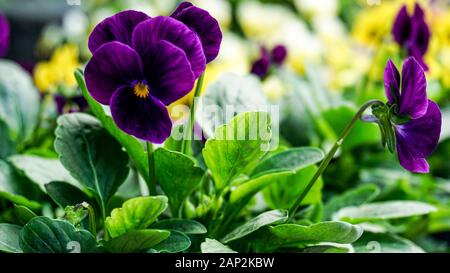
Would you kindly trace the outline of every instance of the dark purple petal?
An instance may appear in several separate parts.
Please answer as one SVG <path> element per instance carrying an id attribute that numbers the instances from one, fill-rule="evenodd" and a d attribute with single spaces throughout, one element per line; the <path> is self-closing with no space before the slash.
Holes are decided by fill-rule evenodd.
<path id="1" fill-rule="evenodd" d="M 162 143 L 170 136 L 172 125 L 167 109 L 162 102 L 150 96 L 146 98 L 140 98 L 134 95 L 132 87 L 122 87 L 117 90 L 111 98 L 111 112 L 114 120 L 118 127 L 127 133 L 143 140 L 158 144 Z"/>
<path id="2" fill-rule="evenodd" d="M 414 46 L 408 48 L 408 55 L 415 58 L 416 60 L 420 65 L 423 69 L 425 71 L 429 71 L 429 68 L 427 64 L 425 63 L 423 53 L 422 55 L 421 50 Z"/>
<path id="3" fill-rule="evenodd" d="M 67 101 L 65 97 L 57 94 L 57 95 L 54 96 L 54 100 L 56 104 L 56 108 L 58 115 L 60 115 L 64 114 L 64 109 L 66 105 Z"/>
<path id="4" fill-rule="evenodd" d="M 169 42 L 163 40 L 155 43 L 147 48 L 142 57 L 142 62 L 144 66 L 145 73 L 145 78 L 150 85 L 151 95 L 162 101 L 166 106 L 183 97 L 191 91 L 195 82 L 195 77 L 191 69 L 191 66 L 184 51 Z"/>
<path id="5" fill-rule="evenodd" d="M 133 33 L 132 41 L 133 47 L 142 57 L 149 45 L 150 45 L 162 40 L 165 40 L 180 48 L 185 52 L 190 63 L 193 73 L 197 79 L 204 71 L 206 67 L 206 62 L 201 43 L 197 35 L 184 24 L 172 18 L 159 16 L 145 21 L 139 24 Z"/>
<path id="6" fill-rule="evenodd" d="M 99 102 L 108 106 L 112 94 L 120 87 L 126 85 L 130 87 L 133 81 L 143 79 L 143 71 L 140 58 L 137 52 L 127 45 L 117 42 L 112 42 L 103 45 L 96 51 L 86 67 L 85 74 L 86 83 L 91 96 Z"/>
<path id="7" fill-rule="evenodd" d="M 9 24 L 6 18 L 1 14 L 0 15 L 0 58 L 5 56 L 7 52 L 9 45 L 9 41 L 10 31 Z"/>
<path id="8" fill-rule="evenodd" d="M 261 78 L 264 78 L 267 74 L 269 70 L 270 64 L 270 60 L 266 58 L 261 58 L 259 59 L 253 63 L 251 70 L 251 73 L 256 75 Z"/>
<path id="9" fill-rule="evenodd" d="M 384 83 L 386 95 L 390 104 L 393 104 L 398 103 L 398 99 L 400 98 L 400 75 L 394 63 L 389 59 L 386 66 L 384 73 Z"/>
<path id="10" fill-rule="evenodd" d="M 398 44 L 402 45 L 407 41 L 410 36 L 412 30 L 411 19 L 407 12 L 407 8 L 404 4 L 400 10 L 395 19 L 394 24 L 392 31 L 393 37 L 394 35 L 394 39 Z"/>
<path id="11" fill-rule="evenodd" d="M 430 100 L 428 102 L 428 108 L 426 114 L 420 118 L 411 120 L 405 124 L 396 126 L 396 135 L 399 158 L 402 165 L 411 166 L 416 166 L 411 164 L 417 159 L 422 159 L 430 156 L 435 149 L 438 143 L 440 135 L 442 123 L 442 119 L 441 112 L 437 104 Z M 424 166 L 422 161 L 417 161 L 421 163 L 417 166 Z"/>
<path id="12" fill-rule="evenodd" d="M 399 106 L 399 115 L 409 115 L 411 118 L 416 119 L 423 116 L 426 112 L 428 107 L 428 103 L 426 91 L 426 80 L 424 71 L 420 64 L 416 61 L 414 57 L 410 57 L 403 63 L 402 74 L 402 79 L 400 99 Z"/>
<path id="13" fill-rule="evenodd" d="M 411 39 L 407 42 L 409 46 L 413 46 L 418 49 L 421 55 L 424 55 L 427 51 L 429 45 L 430 37 L 430 31 L 428 26 L 426 22 L 423 19 L 417 20 L 414 19 L 412 23 L 413 25 L 413 30 L 411 34 Z"/>
<path id="14" fill-rule="evenodd" d="M 211 16 L 208 12 L 204 10 L 194 6 L 190 3 L 186 2 L 182 2 L 177 8 L 171 16 L 172 17 L 182 22 L 195 31 L 200 38 L 202 43 L 203 50 L 206 57 L 206 62 L 208 63 L 215 59 L 219 52 L 222 39 L 222 33 L 219 24 L 216 19 Z"/>
<path id="15" fill-rule="evenodd" d="M 91 34 L 89 38 L 88 46 L 91 52 L 93 53 L 102 45 L 109 42 L 116 41 L 132 46 L 131 45 L 132 34 L 135 27 L 140 23 L 150 18 L 144 13 L 138 11 L 128 10 L 116 14 L 112 16 L 107 18 L 97 25 Z"/>
<path id="16" fill-rule="evenodd" d="M 279 65 L 283 64 L 287 56 L 287 50 L 285 46 L 281 45 L 278 45 L 272 49 L 272 60 L 275 64 Z"/>

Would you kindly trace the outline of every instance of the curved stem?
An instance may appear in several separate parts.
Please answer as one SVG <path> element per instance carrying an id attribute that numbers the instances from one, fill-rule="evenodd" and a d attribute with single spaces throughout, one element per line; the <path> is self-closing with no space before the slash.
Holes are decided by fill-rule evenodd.
<path id="1" fill-rule="evenodd" d="M 200 76 L 197 81 L 196 88 L 194 92 L 194 95 L 190 111 L 190 118 L 188 122 L 187 131 L 185 132 L 183 142 L 182 140 L 181 152 L 185 154 L 190 154 L 191 144 L 191 142 L 193 134 L 195 119 L 196 98 L 198 98 L 201 94 L 201 92 L 203 84 L 205 72 L 200 75 Z"/>
<path id="2" fill-rule="evenodd" d="M 153 144 L 149 142 L 147 142 L 147 151 L 149 170 L 149 177 L 148 182 L 149 192 L 151 196 L 153 196 L 157 195 L 156 188 L 156 182 L 155 167 L 153 153 Z"/>
<path id="3" fill-rule="evenodd" d="M 318 169 L 304 190 L 292 206 L 289 211 L 290 218 L 294 217 L 295 214 L 302 202 L 309 192 L 314 185 L 317 180 L 322 174 L 325 170 L 337 151 L 341 146 L 343 142 L 350 132 L 356 123 L 361 117 L 364 112 L 370 107 L 374 105 L 384 105 L 383 101 L 377 100 L 370 100 L 364 104 L 357 112 L 349 123 L 342 132 L 337 140 L 334 144 L 331 149 L 327 154 L 325 158 L 321 163 Z"/>

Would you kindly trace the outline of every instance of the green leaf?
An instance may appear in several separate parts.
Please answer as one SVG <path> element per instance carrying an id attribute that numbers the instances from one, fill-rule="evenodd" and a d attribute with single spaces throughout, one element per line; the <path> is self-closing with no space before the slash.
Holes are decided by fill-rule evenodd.
<path id="1" fill-rule="evenodd" d="M 290 171 L 294 172 L 316 163 L 320 162 L 324 157 L 323 151 L 317 148 L 309 147 L 300 147 L 296 148 L 290 148 L 286 150 L 276 153 L 268 157 L 259 163 L 253 171 L 251 175 L 253 177 L 260 176 L 269 173 L 279 172 Z"/>
<path id="2" fill-rule="evenodd" d="M 160 253 L 178 253 L 187 250 L 191 245 L 191 241 L 189 237 L 183 233 L 178 231 L 170 230 L 170 236 L 166 239 L 158 244 L 152 247 L 153 250 L 155 250 Z"/>
<path id="3" fill-rule="evenodd" d="M 137 197 L 126 201 L 121 208 L 115 209 L 111 212 L 111 216 L 106 218 L 105 225 L 110 235 L 114 238 L 134 230 L 145 229 L 153 223 L 162 212 L 164 212 L 167 207 L 167 197 L 163 196 L 150 196 L 148 197 Z"/>
<path id="4" fill-rule="evenodd" d="M 310 246 L 305 248 L 300 252 L 305 253 L 353 253 L 354 249 L 351 244 L 339 244 L 325 243 L 321 243 L 321 244 Z"/>
<path id="5" fill-rule="evenodd" d="M 24 226 L 20 233 L 20 237 L 19 242 L 22 250 L 27 253 L 62 253 L 79 252 L 83 253 L 94 252 L 96 251 L 96 240 L 92 234 L 85 230 L 75 228 L 71 223 L 60 220 L 53 220 L 43 216 L 34 218 Z"/>
<path id="6" fill-rule="evenodd" d="M 345 244 L 352 243 L 358 239 L 362 235 L 363 231 L 361 227 L 344 222 L 333 222 L 322 222 L 307 226 L 295 224 L 283 224 L 266 228 L 252 238 L 252 244 L 260 251 L 271 251 L 277 248 L 286 247 L 303 247 L 309 244 L 317 244 L 323 242 L 327 242 Z"/>
<path id="7" fill-rule="evenodd" d="M 14 215 L 21 225 L 25 225 L 27 223 L 32 219 L 37 216 L 35 213 L 26 207 L 25 206 L 15 205 L 14 210 Z"/>
<path id="8" fill-rule="evenodd" d="M 284 210 L 274 210 L 268 211 L 263 213 L 248 221 L 242 225 L 238 227 L 228 234 L 221 240 L 223 243 L 227 243 L 231 241 L 239 239 L 248 235 L 263 227 L 268 225 L 284 223 L 288 218 L 288 212 Z"/>
<path id="9" fill-rule="evenodd" d="M 265 200 L 270 208 L 274 208 L 289 209 L 293 204 L 297 198 L 303 191 L 306 188 L 307 184 L 313 176 L 317 170 L 317 166 L 313 165 L 295 172 L 295 174 L 284 177 L 279 177 L 263 190 L 263 195 Z M 302 202 L 302 204 L 314 204 L 320 202 L 322 197 L 322 192 L 323 182 L 321 178 L 319 178 Z"/>
<path id="10" fill-rule="evenodd" d="M 24 175 L 39 186 L 41 190 L 45 192 L 45 185 L 53 181 L 65 181 L 72 184 L 76 185 L 78 184 L 64 167 L 59 160 L 55 159 L 51 159 L 28 155 L 14 155 L 8 159 L 12 164 L 17 169 L 24 173 Z"/>
<path id="11" fill-rule="evenodd" d="M 371 201 L 375 199 L 379 195 L 380 191 L 379 187 L 373 184 L 365 184 L 353 189 L 349 190 L 343 193 L 332 198 L 325 204 L 324 209 L 324 219 L 331 219 L 333 213 L 336 212 L 342 208 L 352 206 L 358 206 Z"/>
<path id="12" fill-rule="evenodd" d="M 188 234 L 202 234 L 207 233 L 207 231 L 206 227 L 202 224 L 194 220 L 184 219 L 165 219 L 167 220 L 162 220 L 155 223 L 151 226 L 152 228 L 159 229 L 168 229 L 177 231 Z"/>
<path id="13" fill-rule="evenodd" d="M 195 162 L 189 157 L 179 152 L 171 151 L 163 148 L 159 148 L 154 153 L 156 178 L 164 192 L 168 196 L 171 209 L 173 216 L 177 218 L 180 208 L 184 201 L 199 185 L 204 174 L 204 172 L 201 168 L 194 166 Z"/>
<path id="14" fill-rule="evenodd" d="M 0 118 L 0 159 L 5 158 L 12 154 L 16 153 L 16 144 L 11 135 L 8 128 L 6 123 L 2 120 Z"/>
<path id="15" fill-rule="evenodd" d="M 83 78 L 83 73 L 80 69 L 75 72 L 75 77 L 81 90 L 84 97 L 87 101 L 89 105 L 90 109 L 93 113 L 100 121 L 105 129 L 125 148 L 128 154 L 140 173 L 144 178 L 147 182 L 149 175 L 148 160 L 147 155 L 142 144 L 138 140 L 132 136 L 127 134 L 118 128 L 115 123 L 111 116 L 107 115 L 104 110 L 102 106 L 90 96 Z"/>
<path id="16" fill-rule="evenodd" d="M 39 197 L 39 190 L 36 185 L 32 183 L 27 179 L 22 176 L 20 176 L 10 164 L 0 159 L 0 197 L 19 205 L 23 205 L 29 208 L 34 209 L 38 209 L 41 207 L 40 203 L 31 200 L 24 196 L 35 198 Z"/>
<path id="17" fill-rule="evenodd" d="M 333 215 L 333 219 L 344 220 L 353 223 L 358 223 L 375 220 L 395 219 L 428 214 L 436 211 L 436 208 L 426 203 L 415 201 L 388 201 L 384 202 L 380 202 L 362 205 L 358 207 L 347 207 L 340 210 Z"/>
<path id="18" fill-rule="evenodd" d="M 201 243 L 201 252 L 204 253 L 238 253 L 227 246 L 214 239 L 212 239 L 206 238 L 205 242 Z"/>
<path id="19" fill-rule="evenodd" d="M 196 121 L 198 121 L 207 136 L 213 136 L 216 126 L 228 123 L 233 116 L 224 116 L 221 124 L 216 124 L 217 120 L 211 118 L 211 113 L 207 111 L 201 111 L 203 105 L 206 107 L 215 107 L 218 109 L 224 109 L 232 105 L 236 115 L 248 111 L 253 111 L 262 105 L 268 105 L 268 103 L 263 92 L 261 84 L 258 78 L 253 75 L 240 75 L 229 73 L 227 74 L 222 74 L 218 80 L 208 86 L 204 94 L 202 95 L 196 116 Z"/>
<path id="20" fill-rule="evenodd" d="M 117 237 L 112 239 L 106 243 L 107 248 L 112 252 L 117 253 L 126 253 L 139 252 L 150 248 L 156 245 L 164 240 L 170 236 L 170 232 L 165 230 L 145 229 L 140 230 L 132 230 Z"/>
<path id="21" fill-rule="evenodd" d="M 206 164 L 212 173 L 217 190 L 221 190 L 232 182 L 232 180 L 243 174 L 250 174 L 259 161 L 269 148 L 271 139 L 270 124 L 270 118 L 268 114 L 263 112 L 246 112 L 238 115 L 230 121 L 227 125 L 223 125 L 217 128 L 213 139 L 208 139 L 203 150 L 203 154 Z"/>
<path id="22" fill-rule="evenodd" d="M 373 233 L 365 232 L 361 238 L 353 244 L 356 252 L 361 253 L 424 253 L 425 251 L 421 248 L 410 241 L 406 239 L 393 234 L 377 233 Z"/>
<path id="23" fill-rule="evenodd" d="M 127 177 L 129 171 L 128 162 L 128 157 L 118 142 L 110 136 L 108 132 L 103 129 L 101 123 L 95 118 L 86 114 L 78 113 L 73 114 L 67 114 L 59 117 L 57 121 L 58 125 L 56 132 L 55 149 L 58 154 L 63 165 L 71 174 L 75 178 L 83 185 L 95 192 L 99 199 L 101 207 L 105 208 L 107 202 L 114 194 Z"/>
<path id="24" fill-rule="evenodd" d="M 62 208 L 64 208 L 67 206 L 72 206 L 84 202 L 91 203 L 91 199 L 88 195 L 78 188 L 68 183 L 55 181 L 47 184 L 45 186 L 47 193 L 52 199 L 52 200 Z"/>
<path id="25" fill-rule="evenodd" d="M 380 142 L 380 136 L 378 126 L 372 123 L 368 123 L 358 122 L 354 127 L 346 139 L 343 148 L 349 150 L 353 148 L 358 146 L 372 144 Z M 357 112 L 357 108 L 347 105 L 342 105 L 337 107 L 329 109 L 322 113 L 326 121 L 332 126 L 335 133 L 340 134 L 343 130 L 347 124 Z"/>
<path id="26" fill-rule="evenodd" d="M 0 60 L 0 120 L 4 121 L 9 132 L 9 136 L 12 136 L 12 140 L 18 143 L 22 143 L 30 138 L 36 126 L 38 119 L 40 103 L 40 98 L 39 93 L 35 88 L 29 73 L 28 73 L 15 63 L 10 61 Z"/>
<path id="27" fill-rule="evenodd" d="M 21 231 L 22 227 L 21 226 L 4 223 L 0 223 L 0 251 L 2 252 L 15 253 L 19 253 L 23 252 L 19 244 L 19 235 Z"/>
<path id="28" fill-rule="evenodd" d="M 306 167 L 316 163 L 322 160 L 324 156 L 322 151 L 320 149 L 308 147 L 303 147 L 299 148 L 291 148 L 275 154 L 265 159 L 257 165 L 257 167 L 253 171 L 249 180 L 233 188 L 230 198 L 230 202 L 234 203 L 241 201 L 246 204 L 250 198 L 265 187 L 275 182 L 286 179 L 297 172 Z"/>

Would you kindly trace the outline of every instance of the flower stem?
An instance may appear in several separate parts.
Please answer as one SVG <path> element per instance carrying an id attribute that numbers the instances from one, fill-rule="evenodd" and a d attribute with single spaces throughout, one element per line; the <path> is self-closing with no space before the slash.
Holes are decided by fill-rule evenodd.
<path id="1" fill-rule="evenodd" d="M 341 146 L 346 137 L 347 137 L 356 123 L 361 117 L 364 112 L 370 107 L 374 105 L 384 105 L 383 101 L 377 100 L 370 100 L 364 104 L 358 111 L 354 116 L 350 122 L 345 128 L 342 132 L 339 137 L 330 150 L 327 154 L 325 158 L 321 163 L 318 169 L 304 190 L 291 207 L 289 211 L 290 218 L 292 219 L 300 206 L 302 202 L 309 192 L 314 185 L 317 180 L 322 174 L 325 170 L 337 151 Z"/>
<path id="2" fill-rule="evenodd" d="M 201 94 L 201 92 L 203 84 L 205 72 L 200 75 L 200 76 L 197 81 L 196 88 L 194 92 L 194 95 L 192 103 L 190 110 L 190 117 L 188 123 L 187 129 L 184 135 L 184 138 L 182 142 L 181 151 L 183 153 L 189 155 L 191 151 L 191 142 L 193 134 L 195 119 L 196 98 L 198 98 Z"/>
<path id="3" fill-rule="evenodd" d="M 153 144 L 149 142 L 147 142 L 147 154 L 148 158 L 149 174 L 148 184 L 149 190 L 150 195 L 153 196 L 157 195 L 156 186 L 156 181 L 155 168 L 153 152 Z"/>

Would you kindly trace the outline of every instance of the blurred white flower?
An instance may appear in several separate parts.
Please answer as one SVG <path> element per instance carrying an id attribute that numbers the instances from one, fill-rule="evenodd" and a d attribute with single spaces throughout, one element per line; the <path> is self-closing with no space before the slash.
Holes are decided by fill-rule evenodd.
<path id="1" fill-rule="evenodd" d="M 338 0 L 294 0 L 294 3 L 298 10 L 304 14 L 309 17 L 332 17 L 337 15 L 338 9 Z"/>
<path id="2" fill-rule="evenodd" d="M 68 11 L 63 17 L 63 19 L 62 26 L 65 33 L 68 37 L 74 37 L 78 38 L 83 36 L 86 32 L 88 25 L 88 19 L 86 15 L 81 9 L 77 8 L 73 8 Z"/>
<path id="3" fill-rule="evenodd" d="M 193 0 L 192 3 L 197 6 L 208 11 L 214 18 L 216 18 L 222 28 L 227 28 L 230 26 L 232 19 L 232 14 L 231 7 L 229 2 L 224 0 Z"/>

